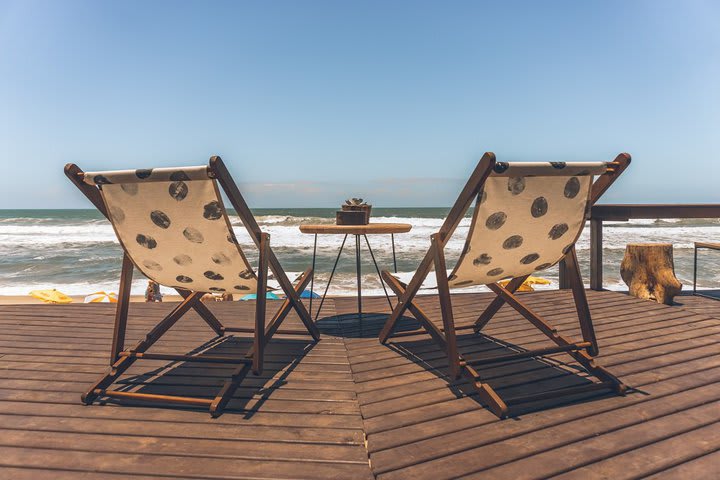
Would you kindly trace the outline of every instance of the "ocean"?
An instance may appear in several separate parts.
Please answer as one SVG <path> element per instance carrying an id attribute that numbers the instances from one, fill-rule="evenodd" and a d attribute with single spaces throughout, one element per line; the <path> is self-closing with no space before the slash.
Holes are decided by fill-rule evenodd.
<path id="1" fill-rule="evenodd" d="M 109 223 L 96 210 L 0 210 L 0 295 L 26 295 L 30 290 L 53 288 L 70 295 L 88 294 L 100 290 L 117 292 L 121 262 L 121 250 Z M 673 243 L 676 274 L 686 289 L 692 288 L 693 262 L 693 241 L 720 241 L 720 219 L 663 219 L 604 223 L 604 284 L 606 288 L 620 290 L 627 289 L 618 272 L 626 243 L 645 242 Z M 334 223 L 335 208 L 308 209 L 255 209 L 254 213 L 261 228 L 271 234 L 271 246 L 291 278 L 311 265 L 314 237 L 298 231 L 301 223 Z M 402 278 L 409 278 L 428 248 L 430 235 L 438 230 L 449 208 L 373 208 L 373 222 L 397 222 L 413 224 L 411 232 L 395 236 L 397 266 Z M 356 290 L 354 250 L 354 240 L 350 236 L 328 293 L 335 295 L 354 295 Z M 342 236 L 322 235 L 318 237 L 315 290 L 324 288 L 342 240 Z M 702 288 L 718 288 L 720 284 L 720 253 L 702 250 L 699 255 L 698 285 Z M 369 295 L 383 293 L 368 251 L 362 243 L 362 273 L 363 293 Z M 380 268 L 392 268 L 392 248 L 389 235 L 372 235 L 369 239 Z M 447 247 L 448 268 L 452 267 L 459 256 L 470 221 L 468 216 L 462 222 Z M 230 216 L 239 241 L 251 262 L 257 262 L 257 253 L 238 217 Z M 578 253 L 586 283 L 589 271 L 589 226 L 578 241 Z M 142 294 L 148 282 L 137 271 L 133 283 L 133 294 Z M 541 288 L 557 288 L 558 272 L 555 267 L 541 274 L 552 283 Z"/>

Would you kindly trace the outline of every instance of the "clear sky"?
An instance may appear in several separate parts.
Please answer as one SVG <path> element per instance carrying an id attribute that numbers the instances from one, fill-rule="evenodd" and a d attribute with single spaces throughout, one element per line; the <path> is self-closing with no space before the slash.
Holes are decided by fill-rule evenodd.
<path id="1" fill-rule="evenodd" d="M 495 151 L 499 160 L 610 160 L 622 150 L 634 155 L 632 168 L 603 200 L 617 202 L 720 202 L 720 2 L 714 1 L 339 1 L 261 1 L 253 2 L 0 0 L 0 162 L 0 208 L 54 208 L 90 206 L 61 174 L 64 163 L 74 161 L 86 170 L 200 164 L 216 153 L 223 157 L 254 207 L 335 206 L 348 196 L 362 196 L 378 206 L 449 206 L 483 151 Z"/>

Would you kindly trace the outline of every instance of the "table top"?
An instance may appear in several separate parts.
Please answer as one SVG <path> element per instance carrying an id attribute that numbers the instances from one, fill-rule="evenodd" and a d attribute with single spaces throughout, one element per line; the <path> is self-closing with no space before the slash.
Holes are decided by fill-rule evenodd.
<path id="1" fill-rule="evenodd" d="M 398 223 L 371 223 L 366 225 L 345 225 L 323 224 L 303 224 L 299 226 L 301 232 L 308 234 L 351 234 L 355 235 L 376 234 L 392 234 L 409 232 L 412 228 L 412 224 Z"/>

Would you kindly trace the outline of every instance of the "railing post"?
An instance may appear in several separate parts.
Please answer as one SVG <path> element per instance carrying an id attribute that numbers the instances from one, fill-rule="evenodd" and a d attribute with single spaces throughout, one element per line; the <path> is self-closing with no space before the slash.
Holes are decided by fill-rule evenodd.
<path id="1" fill-rule="evenodd" d="M 590 223 L 590 289 L 598 291 L 603 290 L 603 242 L 602 227 L 603 229 L 602 219 L 591 218 Z"/>
<path id="2" fill-rule="evenodd" d="M 568 267 L 564 259 L 559 262 L 559 289 L 571 289 L 571 282 L 570 275 L 568 271 Z"/>

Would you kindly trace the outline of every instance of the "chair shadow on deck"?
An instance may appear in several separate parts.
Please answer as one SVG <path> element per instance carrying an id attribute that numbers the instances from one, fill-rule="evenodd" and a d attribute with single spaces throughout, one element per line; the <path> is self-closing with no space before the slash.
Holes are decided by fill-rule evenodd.
<path id="1" fill-rule="evenodd" d="M 158 395 L 172 395 L 213 399 L 226 380 L 230 378 L 237 365 L 229 364 L 171 361 L 156 361 L 162 365 L 153 369 L 146 361 L 130 371 L 128 375 L 117 382 L 117 390 Z M 312 340 L 275 338 L 266 347 L 264 368 L 262 374 L 256 376 L 251 373 L 246 376 L 225 409 L 225 414 L 241 414 L 248 419 L 258 412 L 280 387 L 288 383 L 288 378 L 297 367 L 307 353 L 316 345 Z M 228 336 L 213 338 L 186 354 L 202 356 L 230 356 L 242 358 L 252 345 L 252 337 Z M 206 407 L 197 407 L 167 403 L 152 403 L 123 399 L 106 398 L 98 404 L 112 404 L 131 406 L 170 408 L 190 410 L 206 411 Z M 135 373 L 141 369 L 143 373 Z"/>
<path id="2" fill-rule="evenodd" d="M 316 323 L 322 334 L 346 338 L 377 338 L 379 333 L 388 317 L 388 313 L 364 312 L 361 319 L 358 313 L 341 314 L 323 317 L 318 319 Z M 416 330 L 420 327 L 420 323 L 412 317 L 404 317 L 397 323 L 396 332 L 403 332 Z"/>
<path id="3" fill-rule="evenodd" d="M 487 382 L 503 397 L 527 396 L 572 387 L 579 387 L 593 383 L 579 364 L 564 362 L 568 355 L 555 355 L 546 357 L 534 357 L 492 364 L 476 368 L 483 382 Z M 464 377 L 456 381 L 449 381 L 447 356 L 421 327 L 415 318 L 404 316 L 398 322 L 394 337 L 386 344 L 388 348 L 436 375 L 457 398 L 468 397 L 482 404 L 469 380 Z M 328 328 L 334 323 L 333 331 L 338 335 L 350 338 L 377 338 L 388 317 L 387 313 L 365 313 L 361 323 L 357 314 L 339 315 L 322 319 Z M 465 333 L 456 335 L 460 354 L 467 359 L 474 359 L 511 354 L 526 351 L 523 347 L 484 334 Z M 512 406 L 509 417 L 517 419 L 520 415 L 554 408 L 564 405 L 582 403 L 615 396 L 613 392 L 596 391 L 568 396 L 557 397 Z"/>

